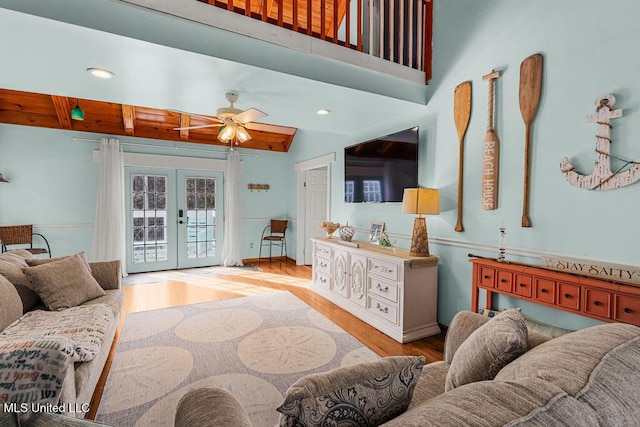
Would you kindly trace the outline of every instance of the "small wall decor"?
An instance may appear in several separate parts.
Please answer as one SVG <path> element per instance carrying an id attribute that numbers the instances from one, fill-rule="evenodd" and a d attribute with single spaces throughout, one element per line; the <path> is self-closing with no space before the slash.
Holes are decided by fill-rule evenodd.
<path id="1" fill-rule="evenodd" d="M 252 193 L 255 190 L 261 191 L 262 190 L 268 191 L 270 189 L 270 185 L 268 184 L 248 184 L 247 187 L 247 189 L 251 190 Z"/>
<path id="2" fill-rule="evenodd" d="M 584 260 L 562 256 L 543 255 L 539 257 L 544 263 L 546 268 L 569 273 L 579 274 L 612 281 L 628 283 L 640 284 L 640 266 L 632 266 L 588 260 Z"/>
<path id="3" fill-rule="evenodd" d="M 500 76 L 500 72 L 494 71 L 490 74 L 483 76 L 483 80 L 488 81 L 489 85 L 488 102 L 487 106 L 488 110 L 488 122 L 483 147 L 482 190 L 482 208 L 485 210 L 493 210 L 497 208 L 498 198 L 499 157 L 499 150 L 500 146 L 498 138 L 494 130 L 494 111 L 495 107 L 494 98 L 494 86 L 495 80 Z"/>
<path id="4" fill-rule="evenodd" d="M 471 104 L 472 84 L 470 80 L 457 85 L 454 92 L 454 120 L 459 140 L 458 184 L 457 213 L 457 223 L 454 230 L 458 232 L 464 231 L 462 222 L 463 196 L 463 178 L 464 156 L 464 139 L 468 126 L 471 114 Z"/>
<path id="5" fill-rule="evenodd" d="M 384 231 L 385 223 L 383 222 L 372 222 L 371 225 L 370 229 L 369 242 L 377 244 Z"/>
<path id="6" fill-rule="evenodd" d="M 560 167 L 568 182 L 576 187 L 591 190 L 604 190 L 624 187 L 640 180 L 640 162 L 626 160 L 616 157 L 614 159 L 624 161 L 623 165 L 614 172 L 610 167 L 610 155 L 611 135 L 611 119 L 622 117 L 622 109 L 613 110 L 616 101 L 612 93 L 596 98 L 596 114 L 588 116 L 588 122 L 597 123 L 596 162 L 594 170 L 588 175 L 583 175 L 577 172 L 574 167 L 569 161 L 568 157 L 564 157 L 560 163 Z M 621 173 L 621 170 L 630 165 L 634 166 Z"/>
<path id="7" fill-rule="evenodd" d="M 524 59 L 520 68 L 519 97 L 519 104 L 521 113 L 525 126 L 525 145 L 523 195 L 523 200 L 522 227 L 531 227 L 531 221 L 529 217 L 529 198 L 530 164 L 531 128 L 537 111 L 541 93 L 542 84 L 543 62 L 543 56 L 540 54 L 534 54 Z"/>

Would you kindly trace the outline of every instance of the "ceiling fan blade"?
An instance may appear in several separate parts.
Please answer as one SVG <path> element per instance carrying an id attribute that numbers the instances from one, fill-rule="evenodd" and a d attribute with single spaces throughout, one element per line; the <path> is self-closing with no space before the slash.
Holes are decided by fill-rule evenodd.
<path id="1" fill-rule="evenodd" d="M 244 125 L 247 129 L 252 130 L 262 131 L 269 132 L 291 135 L 296 134 L 297 128 L 283 126 L 266 124 L 260 123 L 248 123 Z"/>
<path id="2" fill-rule="evenodd" d="M 191 117 L 198 118 L 215 122 L 222 123 L 222 122 L 218 117 L 212 116 L 207 116 L 195 114 L 178 110 L 166 110 L 176 113 L 187 115 Z"/>
<path id="3" fill-rule="evenodd" d="M 254 108 L 252 108 L 242 112 L 237 114 L 238 115 L 233 116 L 233 120 L 237 122 L 244 123 L 252 122 L 254 121 L 268 116 L 268 114 Z"/>
<path id="4" fill-rule="evenodd" d="M 186 130 L 199 129 L 206 128 L 217 127 L 221 125 L 222 124 L 215 123 L 217 124 L 202 125 L 183 127 L 173 128 L 173 130 Z"/>

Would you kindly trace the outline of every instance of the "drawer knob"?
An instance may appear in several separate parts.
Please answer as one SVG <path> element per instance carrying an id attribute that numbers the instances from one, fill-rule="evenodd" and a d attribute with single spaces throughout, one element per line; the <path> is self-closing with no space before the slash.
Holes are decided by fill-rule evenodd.
<path id="1" fill-rule="evenodd" d="M 377 289 L 382 292 L 388 292 L 389 289 L 388 286 L 385 286 L 383 289 L 382 287 L 378 282 L 377 287 Z"/>
<path id="2" fill-rule="evenodd" d="M 488 275 L 484 275 L 484 279 L 488 279 L 491 277 Z"/>
<path id="3" fill-rule="evenodd" d="M 378 304 L 377 302 L 376 307 L 380 312 L 387 314 L 385 313 L 388 313 L 388 307 L 386 307 L 382 308 L 379 303 Z"/>
<path id="4" fill-rule="evenodd" d="M 544 288 L 540 290 L 542 291 L 541 292 L 546 294 L 547 292 L 548 294 L 548 290 Z"/>
<path id="5" fill-rule="evenodd" d="M 603 304 L 601 302 L 596 300 L 594 303 L 595 306 L 599 306 Z"/>
<path id="6" fill-rule="evenodd" d="M 526 287 L 526 284 L 525 283 L 521 283 L 518 285 L 522 288 Z"/>
<path id="7" fill-rule="evenodd" d="M 630 308 L 626 308 L 625 307 L 624 312 L 628 314 L 632 313 L 633 310 Z"/>
<path id="8" fill-rule="evenodd" d="M 501 283 L 505 283 L 508 281 L 505 279 L 501 279 Z"/>
<path id="9" fill-rule="evenodd" d="M 567 293 L 564 295 L 565 298 L 570 299 L 571 297 L 571 295 Z"/>

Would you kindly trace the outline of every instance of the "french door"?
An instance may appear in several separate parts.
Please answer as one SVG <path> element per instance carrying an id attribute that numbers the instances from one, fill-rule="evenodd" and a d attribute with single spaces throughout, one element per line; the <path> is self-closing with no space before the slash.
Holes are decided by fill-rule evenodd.
<path id="1" fill-rule="evenodd" d="M 126 201 L 127 221 L 127 243 L 128 271 L 132 273 L 213 265 L 219 264 L 223 240 L 223 181 L 221 172 L 213 172 L 132 167 L 126 169 L 127 197 Z"/>

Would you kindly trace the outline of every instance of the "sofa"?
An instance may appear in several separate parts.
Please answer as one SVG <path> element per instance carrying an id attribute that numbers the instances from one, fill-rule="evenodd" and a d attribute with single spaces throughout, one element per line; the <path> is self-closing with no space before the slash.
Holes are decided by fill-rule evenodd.
<path id="1" fill-rule="evenodd" d="M 0 403 L 29 404 L 25 406 L 2 406 L 5 412 L 28 412 L 40 405 L 56 405 L 67 415 L 83 419 L 90 408 L 89 404 L 110 352 L 121 317 L 124 296 L 121 287 L 120 261 L 88 263 L 83 253 L 70 256 L 47 259 L 34 258 L 27 250 L 14 250 L 0 254 Z"/>
<path id="2" fill-rule="evenodd" d="M 338 425 L 435 426 L 539 426 L 560 425 L 583 426 L 637 426 L 640 420 L 640 327 L 617 323 L 604 324 L 569 333 L 553 338 L 533 331 L 517 310 L 508 310 L 491 319 L 468 311 L 458 313 L 451 322 L 445 340 L 444 360 L 421 366 L 418 358 L 403 356 L 357 365 L 303 378 L 290 387 L 281 408 L 281 426 L 304 426 L 319 424 L 329 419 L 322 414 L 328 407 L 333 413 L 332 421 L 361 418 L 385 409 L 371 409 L 371 400 L 388 401 L 387 396 L 365 396 L 358 387 L 364 382 L 377 393 L 388 374 L 389 359 L 396 363 L 406 359 L 405 367 L 397 372 L 403 386 L 393 388 L 404 404 L 392 406 L 385 418 L 358 420 Z M 183 396 L 178 406 L 174 424 L 179 427 L 231 425 L 249 427 L 253 424 L 237 399 L 229 391 L 210 387 L 192 390 Z M 413 381 L 413 370 L 416 366 L 422 367 Z M 379 376 L 375 381 L 363 380 L 368 376 Z"/>

